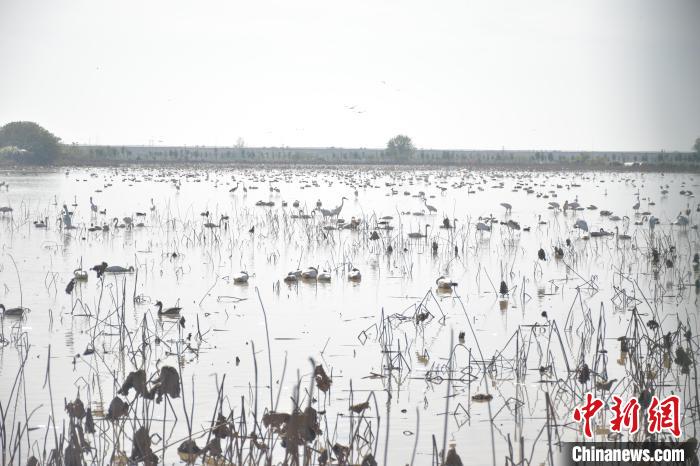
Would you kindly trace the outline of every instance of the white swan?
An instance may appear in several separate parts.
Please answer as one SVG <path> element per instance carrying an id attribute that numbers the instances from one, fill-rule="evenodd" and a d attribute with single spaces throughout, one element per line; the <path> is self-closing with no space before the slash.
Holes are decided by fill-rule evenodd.
<path id="1" fill-rule="evenodd" d="M 240 284 L 244 284 L 248 282 L 249 276 L 247 272 L 243 271 L 233 275 L 233 283 Z"/>
<path id="2" fill-rule="evenodd" d="M 421 238 L 427 238 L 428 228 L 432 225 L 426 224 L 425 227 L 425 234 L 423 234 L 419 232 L 412 232 L 407 234 L 408 238 L 418 239 Z"/>
<path id="3" fill-rule="evenodd" d="M 587 232 L 590 230 L 586 221 L 582 219 L 580 219 L 575 222 L 574 228 Z"/>
<path id="4" fill-rule="evenodd" d="M 306 279 L 316 279 L 318 274 L 318 272 L 317 268 L 313 267 L 309 267 L 301 273 L 301 278 Z"/>
<path id="5" fill-rule="evenodd" d="M 317 279 L 319 282 L 323 282 L 327 283 L 331 282 L 331 275 L 327 270 L 326 272 L 325 270 L 318 274 Z"/>
<path id="6" fill-rule="evenodd" d="M 353 268 L 348 274 L 348 279 L 351 281 L 360 281 L 361 279 L 361 274 L 359 270 L 355 268 Z"/>

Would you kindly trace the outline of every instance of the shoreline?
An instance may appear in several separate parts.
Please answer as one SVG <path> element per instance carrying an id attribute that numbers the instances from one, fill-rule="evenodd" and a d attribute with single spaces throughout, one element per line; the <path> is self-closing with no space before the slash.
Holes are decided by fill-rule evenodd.
<path id="1" fill-rule="evenodd" d="M 629 165 L 606 163 L 547 163 L 543 164 L 529 163 L 466 163 L 450 162 L 429 164 L 423 163 L 399 162 L 389 163 L 385 161 L 354 163 L 330 163 L 326 161 L 312 162 L 308 161 L 292 162 L 257 161 L 204 161 L 200 162 L 186 161 L 127 161 L 63 160 L 51 165 L 36 165 L 12 163 L 0 163 L 0 171 L 29 171 L 72 168 L 145 168 L 194 169 L 198 168 L 219 169 L 223 168 L 246 169 L 256 168 L 299 169 L 309 168 L 324 169 L 377 169 L 404 170 L 409 169 L 430 170 L 453 169 L 481 171 L 513 171 L 556 172 L 571 171 L 588 172 L 598 171 L 628 173 L 700 173 L 700 164 L 643 164 Z"/>

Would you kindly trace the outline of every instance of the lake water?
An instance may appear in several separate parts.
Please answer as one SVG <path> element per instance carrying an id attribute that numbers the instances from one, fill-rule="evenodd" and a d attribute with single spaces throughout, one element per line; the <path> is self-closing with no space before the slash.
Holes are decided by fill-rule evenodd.
<path id="1" fill-rule="evenodd" d="M 696 174 L 583 172 L 579 173 L 365 169 L 82 168 L 34 173 L 10 171 L 0 172 L 0 205 L 14 209 L 0 216 L 0 303 L 30 308 L 23 318 L 3 316 L 0 356 L 0 395 L 9 440 L 18 422 L 34 429 L 21 435 L 21 461 L 55 447 L 54 437 L 68 428 L 64 402 L 79 396 L 94 411 L 99 433 L 86 436 L 94 450 L 83 457 L 100 465 L 111 457 L 115 443 L 129 456 L 133 429 L 149 422 L 154 452 L 168 464 L 181 463 L 175 449 L 188 434 L 184 403 L 197 444 L 204 447 L 224 375 L 222 412 L 238 417 L 244 407 L 250 433 L 257 405 L 258 422 L 272 399 L 278 411 L 291 412 L 296 395 L 303 410 L 307 403 L 315 364 L 322 364 L 333 383 L 326 395 L 314 389 L 312 404 L 321 414 L 316 450 L 353 441 L 353 463 L 371 451 L 381 464 L 402 464 L 413 463 L 426 465 L 446 441 L 469 464 L 504 464 L 510 453 L 517 464 L 521 454 L 533 464 L 548 463 L 549 444 L 582 437 L 570 414 L 588 390 L 603 398 L 639 396 L 640 378 L 660 396 L 676 392 L 684 402 L 682 428 L 690 436 L 698 426 L 698 413 L 691 408 L 698 388 L 666 352 L 652 345 L 672 331 L 673 347 L 684 346 L 697 357 L 698 314 L 697 269 L 692 260 L 699 248 Z M 183 391 L 164 415 L 164 404 L 136 402 L 133 391 L 127 396 L 133 407 L 120 429 L 102 417 L 129 372 L 143 368 L 150 378 L 161 367 L 180 363 Z M 134 268 L 136 273 L 108 274 L 99 280 L 93 271 L 68 294 L 64 291 L 76 268 L 86 270 L 102 262 Z M 289 285 L 282 280 L 289 272 L 313 266 L 330 272 L 330 284 L 305 279 Z M 312 209 L 337 207 L 346 196 L 339 218 L 358 227 L 346 228 Z M 183 307 L 178 318 L 159 317 L 154 303 Z M 626 334 L 638 344 L 636 354 L 621 354 L 618 338 Z M 440 275 L 456 282 L 453 293 L 435 290 Z M 577 381 L 583 362 L 594 372 L 586 386 Z M 573 225 L 585 219 L 589 232 L 605 230 L 611 234 L 595 238 Z M 549 202 L 579 203 L 583 210 L 550 208 Z M 366 401 L 373 394 L 362 418 L 347 407 Z M 233 275 L 247 270 L 248 284 L 233 284 Z M 272 457 L 281 463 L 285 450 L 277 440 Z M 46 372 L 49 353 L 54 426 Z M 596 383 L 615 379 L 610 391 L 595 388 Z M 599 420 L 598 438 L 608 438 L 603 419 Z M 347 279 L 351 268 L 360 270 L 361 281 Z M 73 229 L 61 222 L 65 203 Z M 476 231 L 477 222 L 490 223 L 491 232 Z M 680 212 L 689 219 L 688 226 L 675 225 Z M 645 211 L 659 219 L 653 230 Z M 482 403 L 473 396 L 489 394 L 493 399 Z M 508 285 L 508 296 L 499 294 L 501 281 Z M 682 337 L 686 330 L 693 332 L 692 345 Z M 409 233 L 426 233 L 428 238 L 409 238 Z M 554 247 L 562 248 L 564 257 L 556 258 Z M 22 376 L 13 384 L 26 355 Z M 548 421 L 546 398 L 553 404 Z M 516 220 L 519 230 L 503 223 Z"/>

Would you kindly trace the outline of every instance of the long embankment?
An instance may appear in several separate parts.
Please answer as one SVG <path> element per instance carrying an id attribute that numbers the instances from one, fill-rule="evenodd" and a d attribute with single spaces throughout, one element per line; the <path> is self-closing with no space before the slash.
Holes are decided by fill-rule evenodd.
<path id="1" fill-rule="evenodd" d="M 427 167 L 452 166 L 479 169 L 569 170 L 669 171 L 678 172 L 700 172 L 700 156 L 691 152 L 554 151 L 540 150 L 451 150 L 421 149 L 398 156 L 389 155 L 384 149 L 354 148 L 229 147 L 193 146 L 77 145 L 63 145 L 63 154 L 54 164 L 66 166 L 95 166 L 152 165 L 180 166 L 208 164 L 245 166 L 256 165 L 273 165 L 277 167 L 306 166 L 423 166 Z M 13 164 L 8 160 L 3 165 Z"/>

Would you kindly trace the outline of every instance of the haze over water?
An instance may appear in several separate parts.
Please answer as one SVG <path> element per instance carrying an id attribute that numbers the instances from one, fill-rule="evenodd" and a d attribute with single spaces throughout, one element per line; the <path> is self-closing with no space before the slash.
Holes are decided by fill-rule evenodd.
<path id="1" fill-rule="evenodd" d="M 51 409 L 45 380 L 49 347 L 56 427 L 62 430 L 63 400 L 79 397 L 97 413 L 105 411 L 129 372 L 143 367 L 149 376 L 165 365 L 178 367 L 178 351 L 187 410 L 192 402 L 194 432 L 209 427 L 219 384 L 226 375 L 224 412 L 253 411 L 257 369 L 258 410 L 269 409 L 269 356 L 275 399 L 279 395 L 279 411 L 290 412 L 297 387 L 305 407 L 313 370 L 309 358 L 322 365 L 334 382 L 328 395 L 315 391 L 313 404 L 322 413 L 321 430 L 331 443 L 349 444 L 349 405 L 364 401 L 372 390 L 376 399 L 365 413 L 372 425 L 375 458 L 388 457 L 388 464 L 406 464 L 417 437 L 416 465 L 430 462 L 433 434 L 440 449 L 447 408 L 447 440 L 469 464 L 500 464 L 508 454 L 508 444 L 523 436 L 525 455 L 537 464 L 547 461 L 547 439 L 543 433 L 545 391 L 552 397 L 563 440 L 581 436 L 569 415 L 584 390 L 576 381 L 579 363 L 599 364 L 600 381 L 618 379 L 610 392 L 627 397 L 635 391 L 628 360 L 620 354 L 618 337 L 627 334 L 635 307 L 643 320 L 657 319 L 661 329 L 647 331 L 653 338 L 687 325 L 697 335 L 697 270 L 691 261 L 698 250 L 697 175 L 686 174 L 588 172 L 572 173 L 500 171 L 359 169 L 239 169 L 199 168 L 48 169 L 37 173 L 6 171 L 1 176 L 10 188 L 0 190 L 0 205 L 14 209 L 1 216 L 0 301 L 8 308 L 22 305 L 30 309 L 23 318 L 2 318 L 1 380 L 14 381 L 24 349 L 29 349 L 15 423 L 26 405 L 32 413 L 30 438 L 42 446 Z M 674 364 L 659 370 L 659 393 L 675 390 L 687 402 L 697 392 Z M 175 449 L 187 433 L 180 400 L 173 400 L 179 421 L 168 414 L 166 463 L 179 462 Z M 68 295 L 64 290 L 76 269 L 87 270 L 100 262 L 134 268 L 136 273 L 106 274 L 102 280 L 93 272 Z M 304 280 L 284 284 L 286 274 L 310 267 L 331 272 L 331 283 Z M 183 308 L 176 318 L 157 316 L 155 301 Z M 440 275 L 457 283 L 452 293 L 435 290 Z M 341 204 L 346 196 L 339 216 L 326 219 L 316 207 L 331 209 Z M 152 431 L 161 433 L 162 404 L 155 407 Z M 582 210 L 551 209 L 549 202 L 580 204 Z M 686 410 L 683 429 L 691 431 L 698 418 Z M 11 397 L 11 383 L 2 383 L 0 394 L 4 405 Z M 244 270 L 250 275 L 246 285 L 233 284 L 233 276 Z M 598 335 L 608 352 L 602 363 L 595 344 Z M 351 267 L 361 271 L 361 281 L 347 280 Z M 488 391 L 494 398 L 485 404 L 472 398 Z M 651 260 L 654 247 L 664 254 L 661 265 Z M 61 222 L 65 203 L 74 229 Z M 476 223 L 488 221 L 491 232 L 477 232 Z M 269 355 L 262 306 L 266 310 L 270 344 Z M 677 225 L 679 212 L 690 219 L 687 227 Z M 578 220 L 586 220 L 588 232 L 573 227 Z M 146 321 L 147 347 L 139 353 Z M 507 297 L 499 293 L 501 280 L 509 286 Z M 426 233 L 428 238 L 409 238 L 409 233 Z M 611 235 L 589 237 L 602 228 Z M 556 259 L 554 248 L 562 248 L 564 256 Z M 122 448 L 129 454 L 129 433 Z M 457 346 L 449 363 L 451 341 Z M 652 229 L 651 215 L 660 221 Z"/>

